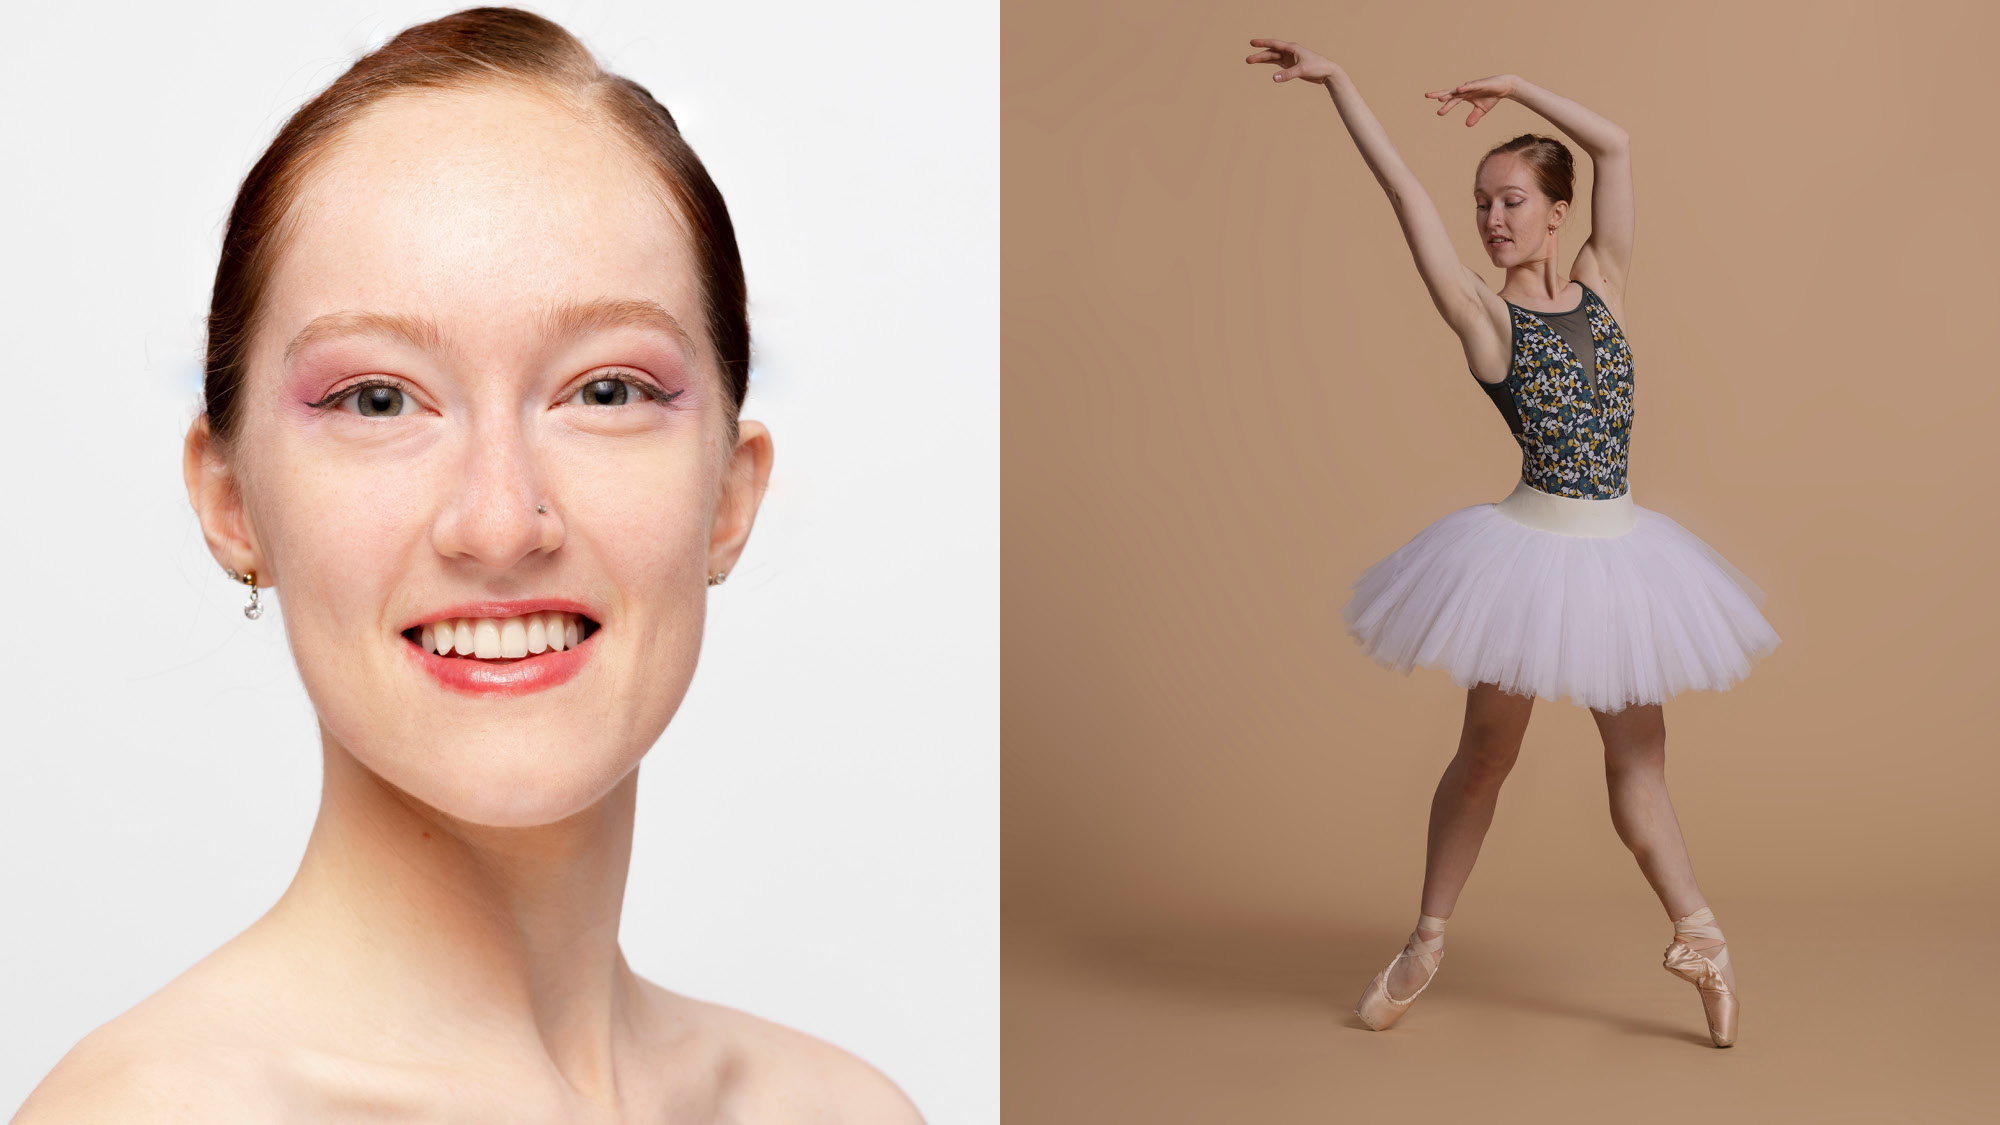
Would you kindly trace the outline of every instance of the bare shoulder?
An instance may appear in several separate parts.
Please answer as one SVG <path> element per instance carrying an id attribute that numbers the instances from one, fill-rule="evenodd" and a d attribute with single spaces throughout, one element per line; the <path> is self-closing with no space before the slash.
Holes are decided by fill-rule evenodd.
<path id="1" fill-rule="evenodd" d="M 881 1071 L 855 1055 L 821 1039 L 742 1011 L 678 994 L 645 981 L 649 996 L 676 1021 L 693 1022 L 721 1043 L 729 1059 L 729 1082 L 722 1098 L 742 1120 L 808 1123 L 815 1125 L 924 1125 L 922 1116 L 905 1093 Z"/>
<path id="2" fill-rule="evenodd" d="M 14 1119 L 14 1125 L 53 1125 L 57 1123 L 113 1121 L 139 1123 L 272 1121 L 278 1104 L 266 1053 L 233 1035 L 213 1033 L 217 1028 L 179 1022 L 175 1013 L 179 998 L 163 992 L 92 1032 L 74 1046 L 33 1091 Z"/>
<path id="3" fill-rule="evenodd" d="M 1594 257 L 1580 254 L 1571 271 L 1571 279 L 1586 286 L 1602 300 L 1616 320 L 1623 326 L 1626 320 L 1624 284 L 1597 267 Z"/>

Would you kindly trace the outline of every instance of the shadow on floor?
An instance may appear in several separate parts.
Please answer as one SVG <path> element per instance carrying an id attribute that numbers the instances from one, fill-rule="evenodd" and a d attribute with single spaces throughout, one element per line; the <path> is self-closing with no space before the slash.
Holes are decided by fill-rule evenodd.
<path id="1" fill-rule="evenodd" d="M 1350 928 L 1176 929 L 1071 936 L 1055 944 L 1064 962 L 1097 978 L 1151 991 L 1167 991 L 1220 1002 L 1247 1000 L 1293 1004 L 1322 1011 L 1356 1031 L 1369 1032 L 1351 1010 L 1371 979 L 1394 955 L 1404 935 L 1358 926 Z M 1634 1015 L 1613 1004 L 1582 1001 L 1537 984 L 1558 984 L 1564 963 L 1561 955 L 1520 947 L 1495 948 L 1489 942 L 1477 948 L 1448 949 L 1436 988 L 1454 1003 L 1497 1007 L 1598 1024 L 1620 1035 L 1665 1038 L 1712 1048 L 1705 1029 Z M 1576 966 L 1580 971 L 1601 972 L 1600 964 Z"/>

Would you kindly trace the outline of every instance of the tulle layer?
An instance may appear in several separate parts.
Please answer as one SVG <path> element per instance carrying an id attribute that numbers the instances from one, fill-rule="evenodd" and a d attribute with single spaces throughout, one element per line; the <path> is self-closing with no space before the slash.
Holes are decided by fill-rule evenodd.
<path id="1" fill-rule="evenodd" d="M 1375 661 L 1406 673 L 1418 664 L 1444 671 L 1462 688 L 1489 681 L 1514 694 L 1561 699 L 1610 713 L 1634 704 L 1661 703 L 1683 690 L 1725 690 L 1745 677 L 1753 664 L 1781 640 L 1759 611 L 1764 593 L 1707 544 L 1662 513 L 1635 506 L 1632 530 L 1613 536 L 1571 535 L 1526 525 L 1485 503 L 1448 514 L 1360 576 L 1342 616 L 1350 632 Z"/>

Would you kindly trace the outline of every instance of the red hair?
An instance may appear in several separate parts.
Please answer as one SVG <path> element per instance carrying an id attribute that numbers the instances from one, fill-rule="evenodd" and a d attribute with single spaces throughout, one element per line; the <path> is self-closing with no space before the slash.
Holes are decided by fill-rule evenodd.
<path id="1" fill-rule="evenodd" d="M 1516 153 L 1534 174 L 1540 190 L 1552 202 L 1570 202 L 1573 196 L 1574 164 L 1571 152 L 1559 139 L 1533 134 L 1522 134 L 1494 147 L 1482 158 L 1481 165 L 1493 156 L 1505 153 Z"/>

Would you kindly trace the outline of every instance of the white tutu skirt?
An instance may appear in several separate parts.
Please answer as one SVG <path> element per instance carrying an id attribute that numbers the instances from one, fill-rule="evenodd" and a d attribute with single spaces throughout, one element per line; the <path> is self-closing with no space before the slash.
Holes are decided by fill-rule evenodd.
<path id="1" fill-rule="evenodd" d="M 1513 694 L 1562 699 L 1608 713 L 1635 704 L 1661 703 L 1682 690 L 1725 690 L 1746 676 L 1752 664 L 1781 641 L 1760 613 L 1764 593 L 1703 541 L 1663 514 L 1631 504 L 1630 492 L 1615 500 L 1578 500 L 1541 492 L 1523 482 L 1505 501 L 1455 510 L 1357 578 L 1342 619 L 1370 657 L 1407 674 L 1416 664 L 1443 670 L 1461 688 L 1490 682 Z"/>

